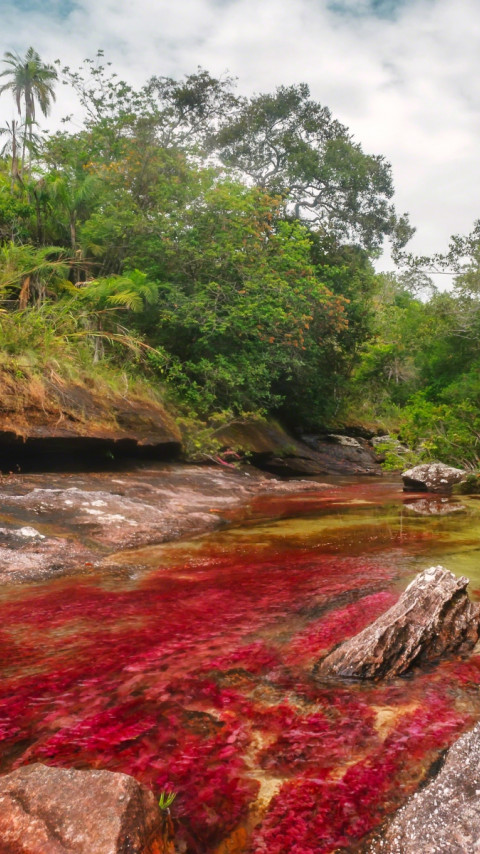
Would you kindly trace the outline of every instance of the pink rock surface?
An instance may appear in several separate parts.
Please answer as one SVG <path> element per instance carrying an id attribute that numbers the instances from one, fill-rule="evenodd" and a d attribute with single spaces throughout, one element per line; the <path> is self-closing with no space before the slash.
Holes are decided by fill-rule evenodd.
<path id="1" fill-rule="evenodd" d="M 154 794 L 127 775 L 107 771 L 63 769 L 33 763 L 0 778 L 0 854 L 143 854 L 160 829 L 160 813 Z"/>

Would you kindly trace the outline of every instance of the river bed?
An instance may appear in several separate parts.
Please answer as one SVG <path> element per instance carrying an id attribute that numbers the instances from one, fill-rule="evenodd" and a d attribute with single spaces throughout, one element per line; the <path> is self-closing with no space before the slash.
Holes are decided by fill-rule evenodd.
<path id="1" fill-rule="evenodd" d="M 372 479 L 332 481 L 315 491 L 252 498 L 240 516 L 223 511 L 225 527 L 192 540 L 130 548 L 109 554 L 104 566 L 82 565 L 74 575 L 3 587 L 0 594 L 0 773 L 33 761 L 78 768 L 106 768 L 131 774 L 157 791 L 176 791 L 173 809 L 178 849 L 194 854 L 320 854 L 358 851 L 372 832 L 424 781 L 443 750 L 480 718 L 480 656 L 453 659 L 386 684 L 318 682 L 314 663 L 336 644 L 362 629 L 393 604 L 414 574 L 438 563 L 471 579 L 470 596 L 480 598 L 480 501 L 403 494 L 398 480 Z"/>

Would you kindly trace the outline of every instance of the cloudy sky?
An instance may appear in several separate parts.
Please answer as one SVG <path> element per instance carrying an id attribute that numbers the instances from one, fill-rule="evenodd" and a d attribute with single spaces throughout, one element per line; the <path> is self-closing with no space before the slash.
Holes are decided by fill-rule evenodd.
<path id="1" fill-rule="evenodd" d="M 227 70 L 239 78 L 239 90 L 245 94 L 271 90 L 278 85 L 308 82 L 313 97 L 327 106 L 346 125 L 368 153 L 384 154 L 393 166 L 398 211 L 408 211 L 418 231 L 410 247 L 423 254 L 445 249 L 450 233 L 467 233 L 480 213 L 480 0 L 177 0 L 0 0 L 1 27 L 0 50 L 24 51 L 32 44 L 46 62 L 58 58 L 74 67 L 101 47 L 120 75 L 138 85 L 152 74 L 180 76 L 202 66 L 217 76 Z M 70 93 L 62 89 L 55 118 L 71 111 Z M 13 109 L 6 95 L 0 101 L 0 120 L 10 118 Z"/>

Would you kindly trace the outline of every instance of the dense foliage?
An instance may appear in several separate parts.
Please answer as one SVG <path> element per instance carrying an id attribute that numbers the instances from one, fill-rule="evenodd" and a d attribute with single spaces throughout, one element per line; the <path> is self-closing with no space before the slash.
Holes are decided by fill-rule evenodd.
<path id="1" fill-rule="evenodd" d="M 356 421 L 379 431 L 398 432 L 420 458 L 436 457 L 470 466 L 478 464 L 480 433 L 479 335 L 480 227 L 467 238 L 454 238 L 446 256 L 416 260 L 401 254 L 412 231 L 407 218 L 394 213 L 391 169 L 382 156 L 369 156 L 325 107 L 313 100 L 305 84 L 243 98 L 230 77 L 217 79 L 201 69 L 181 80 L 154 76 L 137 92 L 113 73 L 100 54 L 77 70 L 44 64 L 32 47 L 24 57 L 6 53 L 1 77 L 1 103 L 18 113 L 1 128 L 0 190 L 0 348 L 11 358 L 38 351 L 42 333 L 64 346 L 64 362 L 73 359 L 79 338 L 93 365 L 106 360 L 115 368 L 139 373 L 178 406 L 205 421 L 223 411 L 272 413 L 294 428 L 312 429 Z M 48 113 L 58 83 L 67 84 L 84 123 L 49 134 L 41 133 L 35 116 Z M 376 275 L 372 264 L 385 239 L 391 240 L 395 256 L 405 266 L 401 275 Z M 425 290 L 432 265 L 454 274 L 454 289 L 446 293 Z M 133 340 L 135 356 L 120 345 Z"/>
<path id="2" fill-rule="evenodd" d="M 388 235 L 399 242 L 409 232 L 405 220 L 397 218 L 391 203 L 392 185 L 389 165 L 380 157 L 368 156 L 326 109 L 312 100 L 305 84 L 246 99 L 236 93 L 232 79 L 215 79 L 202 69 L 180 81 L 154 77 L 138 92 L 119 79 L 98 56 L 78 70 L 44 65 L 32 48 L 25 58 L 9 54 L 5 60 L 3 104 L 11 91 L 20 115 L 3 128 L 5 143 L 0 168 L 0 294 L 4 311 L 38 313 L 48 303 L 55 334 L 66 339 L 85 331 L 95 361 L 106 358 L 129 370 L 139 369 L 178 403 L 204 418 L 222 410 L 273 412 L 301 425 L 321 424 L 334 416 L 361 346 L 370 334 L 371 299 L 377 282 L 368 254 Z M 83 109 L 83 128 L 41 135 L 35 120 L 35 103 L 47 114 L 56 83 L 64 80 Z M 145 343 L 142 360 L 128 358 L 116 344 L 119 334 Z"/>

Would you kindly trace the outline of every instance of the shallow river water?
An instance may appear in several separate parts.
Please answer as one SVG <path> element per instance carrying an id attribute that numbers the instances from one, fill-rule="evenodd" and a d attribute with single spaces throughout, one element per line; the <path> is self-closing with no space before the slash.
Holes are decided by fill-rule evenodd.
<path id="1" fill-rule="evenodd" d="M 386 684 L 318 682 L 315 678 L 314 663 L 336 644 L 359 631 L 392 605 L 415 573 L 435 563 L 469 577 L 471 598 L 480 598 L 480 501 L 405 495 L 397 482 L 367 480 L 334 482 L 314 493 L 254 500 L 244 521 L 190 542 L 144 548 L 121 555 L 119 571 L 97 572 L 4 589 L 0 595 L 0 773 L 33 761 L 80 768 L 95 767 L 127 772 L 159 792 L 177 791 L 173 811 L 179 850 L 204 854 L 322 854 L 357 851 L 373 831 L 422 783 L 440 753 L 480 717 L 480 656 L 447 661 Z"/>

